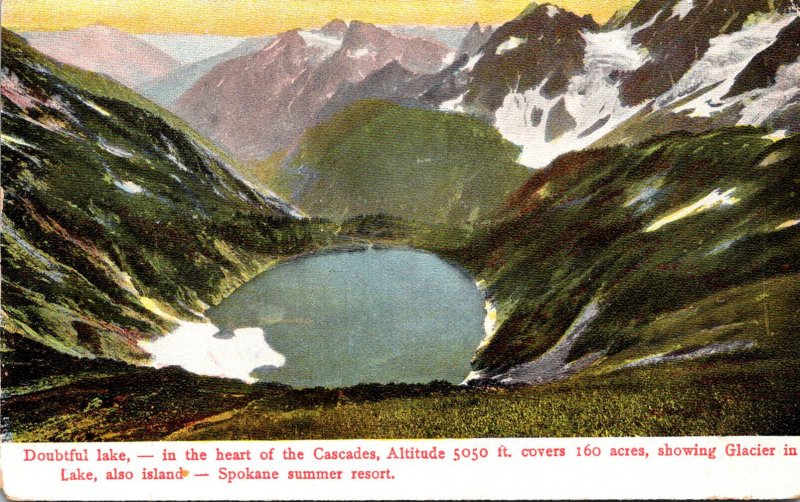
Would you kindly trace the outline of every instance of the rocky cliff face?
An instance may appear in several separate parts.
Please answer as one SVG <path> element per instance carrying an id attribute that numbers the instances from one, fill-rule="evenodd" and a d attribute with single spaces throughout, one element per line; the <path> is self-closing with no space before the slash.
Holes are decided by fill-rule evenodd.
<path id="1" fill-rule="evenodd" d="M 547 4 L 537 7 L 518 18 L 498 28 L 483 47 L 483 52 L 472 71 L 464 100 L 467 105 L 481 114 L 490 114 L 500 107 L 509 91 L 522 91 L 537 88 L 543 96 L 550 98 L 565 92 L 570 78 L 582 71 L 586 43 L 582 34 L 587 31 L 595 31 L 599 26 L 589 17 L 581 17 L 552 5 Z"/>
<path id="2" fill-rule="evenodd" d="M 544 168 L 559 155 L 591 146 L 629 145 L 676 130 L 701 132 L 732 125 L 762 125 L 792 132 L 800 128 L 796 102 L 800 87 L 797 76 L 798 40 L 798 13 L 790 1 L 768 3 L 757 0 L 702 2 L 679 0 L 667 3 L 643 0 L 627 13 L 616 16 L 602 29 L 586 18 L 581 18 L 550 5 L 533 6 L 516 19 L 497 29 L 478 55 L 456 61 L 423 96 L 425 102 L 443 109 L 474 114 L 494 123 L 506 138 L 523 147 L 521 162 L 532 168 Z"/>

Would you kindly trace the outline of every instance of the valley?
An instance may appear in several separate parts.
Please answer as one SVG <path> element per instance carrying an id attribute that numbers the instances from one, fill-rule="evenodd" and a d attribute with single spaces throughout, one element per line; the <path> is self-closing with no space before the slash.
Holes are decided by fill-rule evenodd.
<path id="1" fill-rule="evenodd" d="M 532 5 L 502 25 L 447 28 L 387 26 L 352 20 L 221 42 L 208 58 L 179 62 L 188 38 L 149 40 L 102 25 L 61 32 L 3 33 L 2 398 L 4 439 L 18 441 L 83 441 L 686 435 L 796 435 L 800 427 L 800 107 L 800 13 L 793 1 L 727 0 L 718 2 L 643 0 L 604 23 L 550 4 Z M 88 44 L 109 46 L 96 55 L 81 50 Z"/>

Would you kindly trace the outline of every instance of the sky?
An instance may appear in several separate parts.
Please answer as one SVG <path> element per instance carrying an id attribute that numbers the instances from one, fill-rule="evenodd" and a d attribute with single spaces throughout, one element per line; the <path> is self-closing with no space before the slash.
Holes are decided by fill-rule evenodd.
<path id="1" fill-rule="evenodd" d="M 500 24 L 515 17 L 528 5 L 529 0 L 2 0 L 3 14 L 2 25 L 17 31 L 39 31 L 68 30 L 99 23 L 133 33 L 176 33 L 245 36 L 273 34 L 297 28 L 309 28 L 323 25 L 331 19 L 357 20 L 384 25 L 419 25 L 462 26 L 478 21 L 484 24 Z M 590 13 L 601 23 L 620 8 L 629 7 L 635 0 L 550 0 L 554 3 L 582 15 Z"/>

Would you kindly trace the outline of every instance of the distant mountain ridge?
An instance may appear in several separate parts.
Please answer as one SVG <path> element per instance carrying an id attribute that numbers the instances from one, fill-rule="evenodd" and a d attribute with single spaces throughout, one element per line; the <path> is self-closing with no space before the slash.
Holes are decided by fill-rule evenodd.
<path id="1" fill-rule="evenodd" d="M 144 96 L 167 108 L 171 108 L 177 100 L 205 75 L 218 65 L 233 59 L 251 54 L 263 49 L 272 41 L 272 37 L 246 39 L 234 48 L 221 54 L 216 55 L 191 64 L 184 65 L 162 76 L 138 85 L 135 89 Z"/>
<path id="2" fill-rule="evenodd" d="M 342 21 L 313 31 L 293 31 L 280 35 L 268 46 L 253 54 L 234 59 L 216 67 L 201 79 L 176 102 L 174 110 L 200 130 L 242 158 L 262 159 L 274 152 L 293 145 L 305 129 L 317 122 L 317 115 L 342 87 L 360 82 L 393 61 L 418 74 L 435 73 L 447 64 L 453 53 L 449 48 L 436 42 L 419 38 L 397 36 L 373 25 L 353 20 L 344 32 Z"/>
<path id="3" fill-rule="evenodd" d="M 443 26 L 423 26 L 383 25 L 378 26 L 400 36 L 422 38 L 439 42 L 456 51 L 463 43 L 465 37 L 469 30 L 468 26 L 445 27 Z"/>
<path id="4" fill-rule="evenodd" d="M 32 47 L 57 60 L 86 70 L 104 74 L 131 88 L 167 74 L 180 66 L 180 62 L 153 46 L 135 36 L 105 25 L 97 24 L 74 30 L 59 32 L 31 32 L 22 34 Z"/>
<path id="5" fill-rule="evenodd" d="M 137 37 L 165 52 L 183 64 L 192 64 L 224 53 L 233 49 L 248 38 L 242 37 L 202 34 L 155 34 L 145 33 L 136 35 Z"/>

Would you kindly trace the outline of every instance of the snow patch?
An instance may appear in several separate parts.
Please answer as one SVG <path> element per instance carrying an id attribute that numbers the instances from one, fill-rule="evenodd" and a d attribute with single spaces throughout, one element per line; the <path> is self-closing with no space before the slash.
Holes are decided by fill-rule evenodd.
<path id="1" fill-rule="evenodd" d="M 14 144 L 31 148 L 38 150 L 38 148 L 17 137 L 5 134 L 0 135 L 0 139 L 7 144 Z"/>
<path id="2" fill-rule="evenodd" d="M 372 48 L 368 46 L 364 47 L 361 47 L 354 51 L 350 50 L 347 51 L 347 57 L 353 59 L 360 59 L 364 58 L 369 57 L 375 60 L 376 54 Z"/>
<path id="3" fill-rule="evenodd" d="M 745 105 L 738 125 L 761 125 L 768 120 L 773 113 L 791 103 L 800 95 L 800 58 L 793 63 L 781 66 L 776 73 L 775 84 L 766 89 L 756 89 L 741 96 L 741 102 Z"/>
<path id="4" fill-rule="evenodd" d="M 101 115 L 105 117 L 110 117 L 111 113 L 106 110 L 90 100 L 86 99 L 79 95 L 76 95 L 77 99 L 79 100 L 87 106 L 95 111 Z"/>
<path id="5" fill-rule="evenodd" d="M 730 196 L 736 191 L 735 187 L 721 193 L 720 189 L 716 189 L 698 201 L 673 212 L 651 224 L 644 232 L 651 232 L 657 230 L 668 224 L 699 213 L 722 206 L 728 206 L 736 204 L 740 199 Z"/>
<path id="6" fill-rule="evenodd" d="M 285 356 L 274 350 L 264 339 L 264 331 L 260 328 L 242 328 L 234 330 L 232 337 L 221 338 L 215 336 L 220 330 L 212 323 L 197 323 L 178 321 L 178 327 L 165 336 L 152 341 L 140 341 L 138 345 L 152 356 L 151 366 L 158 368 L 177 365 L 195 374 L 226 378 L 235 378 L 250 384 L 257 381 L 251 375 L 253 370 L 264 366 L 281 367 L 286 363 Z"/>
<path id="7" fill-rule="evenodd" d="M 514 49 L 515 49 L 525 43 L 528 40 L 525 38 L 511 36 L 510 38 L 498 46 L 495 53 L 497 55 L 501 55 Z"/>
<path id="8" fill-rule="evenodd" d="M 167 154 L 166 153 L 166 158 L 173 162 L 180 170 L 187 172 L 189 172 L 189 170 L 176 156 L 171 153 Z"/>
<path id="9" fill-rule="evenodd" d="M 736 238 L 730 239 L 722 242 L 716 246 L 707 253 L 708 256 L 712 256 L 720 253 L 728 249 L 741 238 L 738 237 Z"/>
<path id="10" fill-rule="evenodd" d="M 689 112 L 691 117 L 708 117 L 725 109 L 738 101 L 721 99 L 728 93 L 736 78 L 756 55 L 774 43 L 780 30 L 793 21 L 795 16 L 791 14 L 781 15 L 774 14 L 759 18 L 756 22 L 746 25 L 739 31 L 711 38 L 709 48 L 703 56 L 693 64 L 687 72 L 670 91 L 658 99 L 658 105 L 664 107 L 702 88 L 717 85 L 688 102 L 674 109 L 673 113 Z"/>
<path id="11" fill-rule="evenodd" d="M 325 59 L 331 56 L 342 47 L 343 42 L 343 38 L 332 36 L 316 31 L 300 31 L 299 34 L 303 39 L 307 45 L 320 51 L 321 53 L 320 58 Z"/>
<path id="12" fill-rule="evenodd" d="M 625 202 L 624 207 L 629 207 L 641 203 L 648 203 L 652 198 L 658 194 L 660 190 L 655 187 L 645 187 L 633 197 Z"/>
<path id="13" fill-rule="evenodd" d="M 474 370 L 469 372 L 465 379 L 459 385 L 466 385 L 470 382 L 483 379 L 484 375 L 482 371 L 478 370 Z"/>
<path id="14" fill-rule="evenodd" d="M 791 219 L 793 220 L 788 220 L 783 222 L 775 227 L 775 230 L 781 230 L 792 227 L 796 225 L 800 224 L 800 219 Z"/>
<path id="15" fill-rule="evenodd" d="M 183 171 L 188 172 L 190 171 L 181 161 L 179 158 L 179 154 L 176 148 L 172 142 L 168 138 L 162 134 L 160 135 L 162 140 L 167 146 L 168 152 L 165 153 L 166 158 L 173 162 L 177 167 Z"/>
<path id="16" fill-rule="evenodd" d="M 763 139 L 769 140 L 775 142 L 779 141 L 788 137 L 789 135 L 787 130 L 783 129 L 784 130 L 777 130 L 768 135 L 762 136 L 762 140 Z"/>
<path id="17" fill-rule="evenodd" d="M 451 100 L 440 103 L 440 111 L 463 112 L 464 110 L 464 99 L 467 93 L 464 93 L 459 96 Z"/>
<path id="18" fill-rule="evenodd" d="M 484 321 L 484 331 L 485 335 L 478 347 L 479 349 L 487 345 L 496 332 L 499 325 L 498 319 L 497 306 L 494 301 L 487 297 L 484 303 L 484 309 L 486 313 Z M 480 291 L 486 295 L 487 285 L 486 280 L 479 280 L 475 282 L 475 287 Z"/>
<path id="19" fill-rule="evenodd" d="M 129 181 L 123 181 L 115 180 L 114 183 L 116 187 L 130 194 L 142 194 L 145 190 L 141 186 L 133 182 Z"/>
<path id="20" fill-rule="evenodd" d="M 664 179 L 657 176 L 646 181 L 644 185 L 639 185 L 632 190 L 632 194 L 622 206 L 625 207 L 638 206 L 635 211 L 636 215 L 644 213 L 655 205 L 657 196 L 662 192 L 662 188 L 664 184 Z"/>
<path id="21" fill-rule="evenodd" d="M 656 20 L 655 15 L 650 21 L 637 28 L 627 26 L 613 31 L 597 33 L 583 32 L 583 37 L 586 42 L 583 73 L 571 78 L 567 90 L 563 95 L 549 100 L 540 93 L 543 83 L 537 88 L 520 93 L 516 90 L 505 97 L 503 104 L 495 113 L 495 126 L 506 139 L 523 147 L 520 163 L 532 168 L 543 168 L 560 155 L 570 151 L 582 149 L 592 144 L 641 109 L 645 104 L 628 108 L 622 104 L 619 97 L 619 79 L 622 74 L 636 70 L 649 60 L 648 52 L 632 41 L 635 34 L 651 25 Z M 575 128 L 552 141 L 546 139 L 546 126 L 549 113 L 562 97 L 566 108 L 577 124 Z"/>
<path id="22" fill-rule="evenodd" d="M 125 158 L 131 158 L 134 154 L 131 152 L 120 147 L 110 144 L 108 141 L 101 137 L 98 137 L 98 145 L 104 150 L 109 153 L 118 157 Z"/>
<path id="23" fill-rule="evenodd" d="M 469 58 L 469 59 L 463 69 L 463 71 L 471 72 L 483 56 L 483 52 L 481 51 L 473 56 Z"/>
<path id="24" fill-rule="evenodd" d="M 694 7 L 694 0 L 681 0 L 673 6 L 672 13 L 670 19 L 677 16 L 681 21 Z"/>
<path id="25" fill-rule="evenodd" d="M 491 339 L 496 332 L 498 327 L 497 310 L 495 303 L 491 300 L 486 300 L 484 307 L 486 314 L 484 321 L 484 329 L 485 335 L 478 347 L 478 349 L 482 348 L 488 345 Z"/>
<path id="26" fill-rule="evenodd" d="M 674 352 L 657 354 L 634 361 L 623 366 L 625 368 L 644 366 L 661 363 L 689 360 L 717 354 L 728 353 L 747 350 L 756 347 L 755 342 L 744 340 L 742 341 L 734 341 L 713 343 L 692 351 L 684 353 L 678 353 Z"/>
<path id="27" fill-rule="evenodd" d="M 559 10 L 556 6 L 552 5 L 547 5 L 546 8 L 546 12 L 548 16 L 548 17 L 553 18 L 558 14 Z"/>

